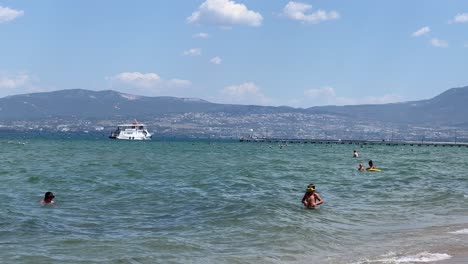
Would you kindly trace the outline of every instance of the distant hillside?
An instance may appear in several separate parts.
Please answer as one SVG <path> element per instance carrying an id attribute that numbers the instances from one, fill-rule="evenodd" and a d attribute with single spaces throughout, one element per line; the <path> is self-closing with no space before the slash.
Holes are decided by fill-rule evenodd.
<path id="1" fill-rule="evenodd" d="M 199 99 L 168 97 L 151 97 L 132 95 L 109 90 L 103 91 L 94 91 L 78 89 L 10 96 L 0 99 L 0 121 L 17 120 L 40 120 L 54 118 L 103 119 L 135 119 L 142 120 L 167 114 L 194 112 L 203 113 L 210 113 L 221 112 L 240 116 L 257 113 L 262 114 L 295 113 L 310 114 L 325 114 L 352 122 L 356 120 L 370 122 L 375 121 L 414 125 L 423 124 L 433 127 L 440 126 L 453 126 L 468 127 L 468 85 L 467 87 L 450 89 L 432 99 L 400 103 L 374 105 L 330 106 L 314 107 L 306 109 L 287 107 L 280 107 L 245 105 L 217 104 Z"/>
<path id="2" fill-rule="evenodd" d="M 332 113 L 344 115 L 354 119 L 365 120 L 377 120 L 385 122 L 408 124 L 424 124 L 434 126 L 457 126 L 468 127 L 468 86 L 460 88 L 452 88 L 433 98 L 428 100 L 414 101 L 401 103 L 397 103 L 377 105 L 332 106 L 314 107 L 308 109 L 314 111 L 320 110 Z"/>
<path id="3" fill-rule="evenodd" d="M 227 112 L 236 114 L 257 113 L 275 113 L 285 111 L 292 112 L 300 110 L 288 107 L 277 107 L 246 105 L 214 104 L 200 99 L 168 97 L 151 97 L 132 95 L 109 90 L 103 91 L 94 91 L 78 89 L 50 92 L 36 93 L 4 97 L 0 99 L 0 120 L 32 120 L 52 118 L 80 118 L 103 119 L 120 118 L 141 119 L 169 113 L 200 112 Z"/>

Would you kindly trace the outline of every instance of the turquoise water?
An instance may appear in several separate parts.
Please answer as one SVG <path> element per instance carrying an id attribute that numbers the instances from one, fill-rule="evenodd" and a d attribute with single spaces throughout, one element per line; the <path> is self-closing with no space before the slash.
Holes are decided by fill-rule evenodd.
<path id="1" fill-rule="evenodd" d="M 257 143 L 177 141 L 161 141 L 141 142 L 86 138 L 55 139 L 47 138 L 13 139 L 2 137 L 0 157 L 0 259 L 6 263 L 380 263 L 399 263 L 406 258 L 444 259 L 468 252 L 468 147 L 372 146 L 295 144 L 281 147 L 273 144 Z M 326 202 L 317 210 L 305 209 L 301 203 L 304 188 L 312 181 Z M 357 164 L 372 159 L 381 172 L 358 172 Z M 45 191 L 55 192 L 56 205 L 39 205 Z M 352 158 L 352 149 L 358 149 L 360 158 Z"/>

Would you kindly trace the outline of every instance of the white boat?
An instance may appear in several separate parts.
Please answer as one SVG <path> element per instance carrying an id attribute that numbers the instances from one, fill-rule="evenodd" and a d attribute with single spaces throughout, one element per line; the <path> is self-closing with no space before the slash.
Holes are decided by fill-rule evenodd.
<path id="1" fill-rule="evenodd" d="M 135 140 L 150 140 L 152 136 L 152 134 L 148 132 L 144 124 L 135 121 L 134 123 L 128 124 L 119 125 L 116 130 L 111 133 L 110 138 L 116 139 Z"/>

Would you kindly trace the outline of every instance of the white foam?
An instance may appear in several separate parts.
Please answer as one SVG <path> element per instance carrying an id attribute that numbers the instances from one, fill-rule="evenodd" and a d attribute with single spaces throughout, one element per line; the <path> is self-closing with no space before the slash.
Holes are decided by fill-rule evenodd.
<path id="1" fill-rule="evenodd" d="M 459 230 L 450 232 L 448 233 L 455 234 L 468 234 L 468 229 L 463 229 Z"/>
<path id="2" fill-rule="evenodd" d="M 405 256 L 398 256 L 387 258 L 376 260 L 376 262 L 389 263 L 420 263 L 433 262 L 450 259 L 452 257 L 451 256 L 445 253 L 436 253 L 422 252 L 415 255 Z"/>

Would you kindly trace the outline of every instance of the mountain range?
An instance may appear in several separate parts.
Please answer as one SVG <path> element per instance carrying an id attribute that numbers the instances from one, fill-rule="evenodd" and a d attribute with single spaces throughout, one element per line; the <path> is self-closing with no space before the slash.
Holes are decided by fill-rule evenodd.
<path id="1" fill-rule="evenodd" d="M 323 111 L 344 115 L 361 120 L 378 120 L 383 122 L 387 122 L 416 125 L 421 124 L 432 126 L 457 126 L 468 127 L 468 86 L 464 87 L 454 88 L 448 90 L 431 99 L 398 103 L 371 105 L 335 106 L 314 107 L 308 109 L 320 109 Z"/>
<path id="2" fill-rule="evenodd" d="M 163 114 L 193 112 L 226 112 L 239 114 L 254 113 L 270 113 L 298 111 L 306 111 L 289 107 L 280 107 L 245 105 L 217 104 L 200 99 L 168 97 L 169 96 L 154 97 L 141 96 L 117 92 L 111 90 L 95 91 L 80 89 L 71 89 L 51 92 L 36 93 L 8 96 L 0 99 L 0 120 L 32 120 L 52 118 L 68 118 L 72 117 L 98 119 L 112 119 L 116 118 L 145 119 Z"/>
<path id="3" fill-rule="evenodd" d="M 55 91 L 8 96 L 0 99 L 0 121 L 7 121 L 20 120 L 25 121 L 50 119 L 55 118 L 94 119 L 131 119 L 143 120 L 168 114 L 181 113 L 227 113 L 231 115 L 264 114 L 297 113 L 336 116 L 342 119 L 352 120 L 388 122 L 398 124 L 463 127 L 468 129 L 468 86 L 459 88 L 452 88 L 433 98 L 425 100 L 386 104 L 338 106 L 323 106 L 307 108 L 296 108 L 284 106 L 277 107 L 269 106 L 222 104 L 213 103 L 200 99 L 168 97 L 151 97 L 126 94 L 110 90 L 96 91 L 77 89 Z"/>

